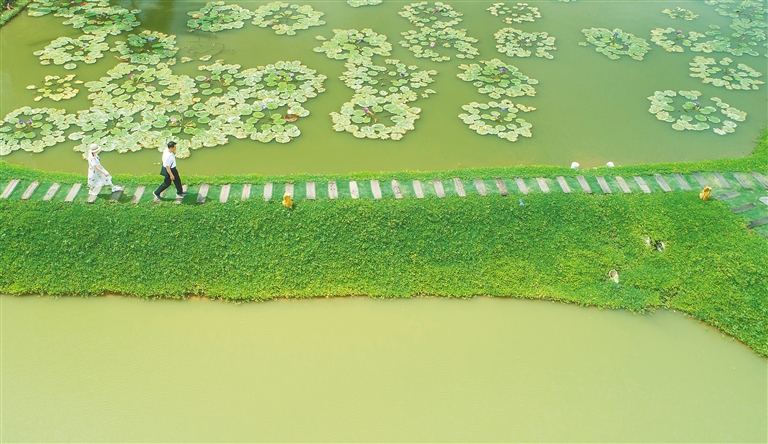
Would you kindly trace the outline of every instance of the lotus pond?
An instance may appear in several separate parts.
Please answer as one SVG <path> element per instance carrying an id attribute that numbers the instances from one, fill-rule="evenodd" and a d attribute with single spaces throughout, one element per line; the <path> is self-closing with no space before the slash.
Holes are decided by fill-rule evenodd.
<path id="1" fill-rule="evenodd" d="M 2 159 L 47 170 L 83 171 L 83 148 L 96 141 L 107 151 L 102 160 L 113 173 L 147 173 L 158 160 L 157 149 L 170 139 L 178 139 L 185 173 L 334 173 L 536 164 L 567 165 L 576 160 L 584 166 L 696 160 L 747 155 L 768 116 L 765 105 L 766 37 L 765 4 L 757 1 L 707 0 L 678 3 L 633 1 L 427 2 L 364 1 L 242 2 L 39 0 L 1 29 L 0 155 Z"/>

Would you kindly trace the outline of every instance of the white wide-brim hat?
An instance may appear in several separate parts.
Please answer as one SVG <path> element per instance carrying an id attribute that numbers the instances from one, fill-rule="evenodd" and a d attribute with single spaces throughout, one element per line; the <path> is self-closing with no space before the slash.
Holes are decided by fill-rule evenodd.
<path id="1" fill-rule="evenodd" d="M 102 149 L 96 144 L 94 143 L 90 145 L 89 150 L 92 153 L 96 153 L 100 151 Z"/>

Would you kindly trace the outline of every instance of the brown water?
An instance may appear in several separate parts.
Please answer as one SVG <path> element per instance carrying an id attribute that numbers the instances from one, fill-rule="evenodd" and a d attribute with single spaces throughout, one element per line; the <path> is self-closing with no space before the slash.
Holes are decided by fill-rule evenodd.
<path id="1" fill-rule="evenodd" d="M 528 1 L 541 9 L 542 20 L 515 26 L 522 29 L 548 31 L 558 39 L 555 59 L 509 58 L 497 52 L 492 34 L 506 25 L 485 10 L 492 1 L 455 1 L 447 2 L 465 15 L 461 26 L 478 39 L 479 61 L 498 57 L 515 65 L 526 74 L 539 80 L 537 97 L 514 99 L 538 110 L 525 116 L 533 125 L 534 137 L 511 143 L 492 136 L 478 136 L 458 119 L 463 104 L 484 100 L 475 87 L 456 78 L 461 59 L 438 63 L 416 58 L 398 44 L 401 32 L 412 28 L 397 12 L 406 2 L 388 0 L 375 7 L 350 8 L 344 1 L 305 1 L 325 13 L 326 25 L 285 37 L 247 23 L 243 29 L 220 32 L 217 36 L 186 32 L 187 12 L 200 8 L 202 1 L 123 1 L 124 6 L 141 8 L 142 28 L 177 34 L 182 57 L 216 42 L 224 45 L 225 51 L 215 57 L 247 68 L 283 60 L 298 60 L 328 76 L 327 92 L 306 104 L 312 115 L 300 121 L 302 136 L 287 145 L 231 139 L 229 145 L 199 150 L 179 165 L 185 174 L 256 173 L 266 174 L 417 170 L 532 164 L 568 165 L 577 160 L 585 167 L 607 163 L 626 164 L 744 156 L 752 150 L 759 128 L 768 122 L 765 88 L 758 91 L 730 91 L 704 84 L 689 76 L 688 63 L 700 52 L 668 53 L 655 44 L 642 63 L 625 57 L 614 62 L 577 42 L 584 40 L 580 29 L 591 27 L 621 28 L 649 40 L 652 28 L 673 26 L 704 32 L 714 23 L 729 31 L 730 20 L 700 1 L 668 2 L 646 1 L 581 1 L 573 3 L 550 1 Z M 311 50 L 318 45 L 314 35 L 331 36 L 334 28 L 358 28 L 369 27 L 388 36 L 393 46 L 392 57 L 439 72 L 432 87 L 439 93 L 416 103 L 423 110 L 414 130 L 401 141 L 358 140 L 349 134 L 333 132 L 329 115 L 350 98 L 352 92 L 337 79 L 344 69 L 343 64 Z M 1 115 L 21 106 L 64 106 L 71 112 L 89 106 L 84 90 L 72 101 L 33 103 L 34 92 L 25 90 L 25 86 L 40 81 L 45 75 L 70 73 L 59 66 L 41 66 L 32 53 L 60 35 L 78 36 L 80 31 L 61 24 L 62 19 L 50 16 L 35 18 L 22 15 L 0 29 L 2 87 L 0 106 Z M 721 137 L 711 132 L 678 132 L 649 113 L 647 97 L 657 90 L 699 89 L 708 97 L 715 95 L 748 113 L 747 121 L 739 124 L 736 134 Z M 47 170 L 85 171 L 85 165 L 79 154 L 72 151 L 73 142 L 66 142 L 35 156 L 20 151 L 3 159 Z M 151 173 L 160 156 L 152 150 L 128 154 L 105 153 L 101 161 L 114 173 Z M 96 79 L 117 63 L 110 52 L 94 65 L 82 65 L 73 71 L 82 80 Z M 661 13 L 662 8 L 684 6 L 701 15 L 694 21 L 673 20 Z M 730 57 L 768 74 L 765 57 Z M 174 66 L 176 72 L 195 75 L 197 62 Z M 239 1 L 240 5 L 253 10 L 265 2 Z M 724 53 L 708 54 L 722 59 Z"/>
<path id="2" fill-rule="evenodd" d="M 292 300 L 237 305 L 203 300 L 148 302 L 130 298 L 46 298 L 2 296 L 2 442 L 111 442 L 368 441 L 765 442 L 768 438 L 768 361 L 713 328 L 673 312 L 638 315 L 536 301 L 478 298 L 467 300 L 436 299 L 378 300 L 359 298 Z"/>

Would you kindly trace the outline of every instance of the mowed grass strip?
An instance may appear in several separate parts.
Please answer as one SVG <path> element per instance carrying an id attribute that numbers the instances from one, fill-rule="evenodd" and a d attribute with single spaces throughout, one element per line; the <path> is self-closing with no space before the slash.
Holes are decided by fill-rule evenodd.
<path id="1" fill-rule="evenodd" d="M 116 293 L 148 298 L 155 297 L 183 298 L 192 294 L 234 300 L 355 295 L 378 297 L 407 297 L 419 295 L 466 297 L 477 295 L 550 299 L 564 302 L 641 311 L 664 307 L 680 309 L 733 335 L 763 355 L 768 355 L 768 240 L 745 228 L 746 220 L 731 213 L 724 202 L 699 200 L 696 192 L 641 195 L 530 194 L 519 207 L 518 199 L 473 194 L 461 199 L 350 200 L 300 202 L 291 210 L 263 199 L 197 206 L 153 205 L 75 205 L 56 202 L 0 201 L 0 292 L 12 294 L 93 295 Z M 645 245 L 644 237 L 665 242 L 666 250 L 661 253 Z M 618 285 L 606 278 L 611 268 L 621 273 Z"/>

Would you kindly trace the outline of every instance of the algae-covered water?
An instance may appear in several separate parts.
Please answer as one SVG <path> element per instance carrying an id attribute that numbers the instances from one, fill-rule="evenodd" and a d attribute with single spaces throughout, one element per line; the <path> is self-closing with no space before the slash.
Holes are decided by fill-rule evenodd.
<path id="1" fill-rule="evenodd" d="M 768 362 L 741 344 L 725 337 L 715 329 L 670 311 L 639 315 L 537 301 L 479 298 L 468 300 L 436 299 L 374 300 L 363 298 L 288 300 L 238 305 L 204 300 L 146 301 L 130 298 L 50 298 L 2 296 L 2 442 L 252 442 L 256 441 L 375 442 L 765 442 L 768 437 Z"/>
<path id="2" fill-rule="evenodd" d="M 673 2 L 645 1 L 529 1 L 529 5 L 538 7 L 542 17 L 532 23 L 506 24 L 486 11 L 491 1 L 466 1 L 448 2 L 465 16 L 457 26 L 476 39 L 479 55 L 472 60 L 455 58 L 439 63 L 416 57 L 399 43 L 400 33 L 415 28 L 397 12 L 409 2 L 387 0 L 376 6 L 352 8 L 343 1 L 305 1 L 321 12 L 327 24 L 286 36 L 246 22 L 243 28 L 215 33 L 187 32 L 188 13 L 205 5 L 201 1 L 116 1 L 127 8 L 139 8 L 141 25 L 133 31 L 154 30 L 177 35 L 179 58 L 190 56 L 194 61 L 173 65 L 174 73 L 198 76 L 197 67 L 220 59 L 249 69 L 282 60 L 298 60 L 327 77 L 325 92 L 304 104 L 311 114 L 297 122 L 302 134 L 288 144 L 258 142 L 230 137 L 227 145 L 193 151 L 191 157 L 181 163 L 180 170 L 186 174 L 255 173 L 342 173 L 356 171 L 430 170 L 451 168 L 535 164 L 567 165 L 576 160 L 583 166 L 693 160 L 746 156 L 754 146 L 754 139 L 768 118 L 765 89 L 740 92 L 710 85 L 690 76 L 689 65 L 696 56 L 733 59 L 732 66 L 743 62 L 763 74 L 767 73 L 764 41 L 754 47 L 759 56 L 695 52 L 670 53 L 650 42 L 651 29 L 672 27 L 704 33 L 714 24 L 729 35 L 731 18 L 717 14 L 715 7 L 700 1 Z M 352 91 L 338 78 L 345 69 L 343 61 L 332 60 L 312 49 L 322 44 L 314 36 L 333 37 L 332 29 L 369 28 L 386 36 L 393 47 L 391 57 L 438 72 L 430 86 L 437 93 L 414 103 L 423 110 L 413 129 L 400 141 L 359 139 L 346 132 L 334 132 L 329 114 L 352 98 Z M 85 88 L 72 100 L 33 102 L 36 92 L 25 89 L 27 85 L 40 83 L 45 75 L 76 73 L 78 80 L 97 80 L 119 62 L 111 51 L 92 65 L 82 64 L 70 72 L 57 65 L 42 66 L 33 54 L 58 36 L 82 36 L 82 31 L 60 23 L 65 19 L 50 15 L 35 18 L 23 14 L 0 29 L 2 74 L 1 115 L 23 106 L 63 107 L 72 112 L 90 107 Z M 537 80 L 535 97 L 518 97 L 511 100 L 537 109 L 523 116 L 533 125 L 531 137 L 512 142 L 490 135 L 479 136 L 458 118 L 463 104 L 493 100 L 477 92 L 472 84 L 456 78 L 460 64 L 498 58 Z M 735 133 L 721 136 L 711 131 L 676 131 L 647 111 L 654 91 L 700 90 L 704 99 L 715 96 L 748 114 L 745 122 L 739 122 Z M 625 56 L 613 61 L 595 51 L 595 46 L 578 46 L 585 39 L 582 28 L 618 28 L 647 40 L 652 48 L 641 62 Z M 554 59 L 510 57 L 497 51 L 493 33 L 507 26 L 529 31 L 546 31 L 557 38 Z M 47 170 L 84 171 L 81 154 L 71 151 L 76 142 L 67 140 L 37 155 L 18 151 L 2 159 Z M 159 156 L 153 149 L 134 153 L 103 153 L 102 162 L 114 173 L 153 173 Z M 690 21 L 669 18 L 661 10 L 680 6 L 691 10 L 700 16 Z M 240 1 L 240 6 L 253 10 L 266 2 Z M 129 33 L 107 37 L 111 46 Z M 199 55 L 213 55 L 209 62 L 198 61 Z M 382 65 L 387 57 L 375 56 L 374 63 Z"/>

